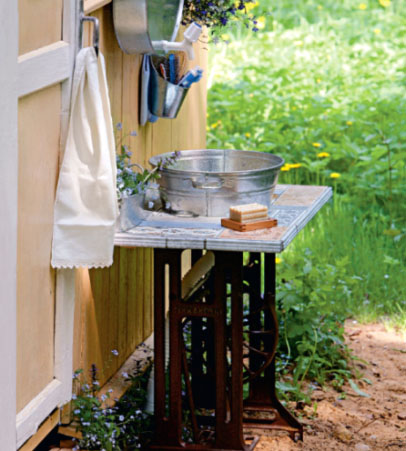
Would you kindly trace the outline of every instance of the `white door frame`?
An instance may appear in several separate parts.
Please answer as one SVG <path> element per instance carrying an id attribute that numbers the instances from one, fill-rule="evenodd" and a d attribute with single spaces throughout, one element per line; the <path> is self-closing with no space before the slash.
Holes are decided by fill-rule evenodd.
<path id="1" fill-rule="evenodd" d="M 0 428 L 1 446 L 4 451 L 16 451 L 16 430 L 15 426 L 16 406 L 16 276 L 17 242 L 17 210 L 18 188 L 17 113 L 17 87 L 15 81 L 17 77 L 18 34 L 18 1 L 0 0 L 0 140 L 0 198 L 2 204 L 0 222 L 0 319 L 0 359 L 1 363 L 0 378 Z"/>
<path id="2" fill-rule="evenodd" d="M 14 407 L 13 424 L 16 446 L 19 447 L 36 432 L 39 426 L 55 408 L 64 404 L 70 400 L 72 389 L 72 362 L 74 311 L 74 270 L 66 269 L 57 271 L 55 308 L 54 367 L 54 379 L 16 415 Z M 64 146 L 69 115 L 71 83 L 77 46 L 78 26 L 78 0 L 63 0 L 63 21 L 62 40 L 27 53 L 18 57 L 17 80 L 17 96 L 21 97 L 58 83 L 62 83 L 61 140 L 61 150 Z M 13 230 L 14 246 L 12 250 L 16 256 L 17 204 L 15 201 L 13 207 L 13 224 L 9 224 Z M 13 308 L 13 320 L 15 325 L 16 283 L 16 265 L 13 261 Z M 14 344 L 13 361 L 14 406 L 15 406 L 15 367 L 16 353 Z M 17 159 L 17 143 L 12 150 L 1 150 Z M 9 35 L 18 38 L 17 26 L 9 31 Z M 17 183 L 14 179 L 10 186 L 17 192 Z M 17 4 L 17 1 L 7 2 L 7 6 Z M 16 329 L 14 325 L 12 337 L 16 337 Z M 12 259 L 7 259 L 8 270 Z M 5 410 L 0 407 L 0 415 Z M 6 194 L 0 198 L 6 199 Z M 13 128 L 17 128 L 16 121 Z M 15 446 L 9 450 L 16 450 Z M 5 54 L 3 49 L 0 54 Z M 2 113 L 0 109 L 0 118 Z"/>

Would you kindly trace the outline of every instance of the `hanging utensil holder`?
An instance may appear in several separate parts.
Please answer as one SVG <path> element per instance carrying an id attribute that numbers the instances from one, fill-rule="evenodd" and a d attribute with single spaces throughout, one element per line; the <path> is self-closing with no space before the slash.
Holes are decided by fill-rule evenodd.
<path id="1" fill-rule="evenodd" d="M 167 80 L 160 75 L 156 67 L 152 58 L 150 58 L 150 76 L 148 90 L 148 105 L 150 113 L 161 118 L 175 119 L 181 107 L 189 89 L 190 88 L 184 88 Z"/>

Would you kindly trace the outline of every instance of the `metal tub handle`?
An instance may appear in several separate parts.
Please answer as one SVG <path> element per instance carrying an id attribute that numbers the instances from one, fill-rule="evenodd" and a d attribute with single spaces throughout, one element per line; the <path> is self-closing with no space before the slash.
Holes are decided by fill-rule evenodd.
<path id="1" fill-rule="evenodd" d="M 219 189 L 224 185 L 224 181 L 225 180 L 221 179 L 210 181 L 202 181 L 191 179 L 190 179 L 192 183 L 193 188 L 197 189 L 212 190 Z"/>

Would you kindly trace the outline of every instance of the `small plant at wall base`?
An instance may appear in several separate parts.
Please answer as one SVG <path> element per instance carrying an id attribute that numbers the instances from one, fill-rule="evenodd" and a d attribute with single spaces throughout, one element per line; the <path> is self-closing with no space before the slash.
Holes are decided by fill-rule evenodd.
<path id="1" fill-rule="evenodd" d="M 203 26 L 208 27 L 212 35 L 216 37 L 220 36 L 225 30 L 225 28 L 238 22 L 242 22 L 246 28 L 251 28 L 254 32 L 258 31 L 257 22 L 254 16 L 249 14 L 249 11 L 256 6 L 256 2 L 251 0 L 242 0 L 238 1 L 232 0 L 185 0 L 184 5 L 182 21 L 182 25 L 187 25 L 193 22 L 196 22 Z"/>
<path id="2" fill-rule="evenodd" d="M 79 385 L 78 394 L 73 396 L 73 411 L 74 419 L 78 424 L 77 428 L 83 437 L 79 440 L 73 450 L 123 451 L 144 448 L 150 437 L 152 429 L 152 416 L 144 412 L 143 408 L 146 400 L 146 387 L 150 370 L 144 371 L 145 360 L 138 361 L 133 375 L 121 374 L 129 384 L 129 388 L 121 399 L 115 399 L 116 404 L 112 406 L 113 391 L 111 389 L 100 395 L 100 384 L 98 378 L 96 365 L 92 365 L 90 371 L 91 382 L 85 384 L 83 370 L 77 370 L 73 375 L 75 385 Z M 151 357 L 146 361 L 150 363 Z"/>

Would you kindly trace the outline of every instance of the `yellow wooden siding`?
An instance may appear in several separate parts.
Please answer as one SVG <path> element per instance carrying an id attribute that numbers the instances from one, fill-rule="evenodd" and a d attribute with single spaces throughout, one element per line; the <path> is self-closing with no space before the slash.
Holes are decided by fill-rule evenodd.
<path id="1" fill-rule="evenodd" d="M 53 378 L 55 272 L 50 267 L 54 197 L 56 188 L 59 155 L 61 92 L 60 85 L 56 85 L 20 99 L 18 123 L 19 131 L 19 175 L 18 198 L 18 245 L 17 268 L 17 411 L 19 411 L 44 388 Z"/>
<path id="2" fill-rule="evenodd" d="M 153 286 L 152 281 L 153 256 L 151 249 L 119 249 L 115 250 L 113 266 L 109 269 L 81 270 L 77 272 L 77 285 L 74 357 L 74 368 L 88 369 L 93 362 L 97 365 L 102 384 L 109 379 L 139 343 L 151 334 L 153 328 L 152 309 Z M 114 34 L 111 5 L 108 5 L 92 14 L 100 19 L 100 49 L 105 57 L 113 120 L 115 124 L 121 121 L 123 128 L 123 133 L 117 132 L 118 139 L 133 130 L 137 131 L 137 137 L 124 136 L 123 143 L 129 146 L 133 153 L 132 160 L 147 167 L 150 156 L 165 152 L 184 149 L 205 148 L 206 106 L 206 76 L 202 81 L 191 88 L 176 120 L 160 119 L 157 123 L 139 127 L 139 79 L 141 55 L 126 55 L 119 48 Z M 207 68 L 207 50 L 201 48 L 197 50 L 196 59 L 188 64 L 192 67 L 198 65 Z M 119 356 L 115 357 L 110 353 L 113 349 L 118 350 Z M 89 35 L 86 42 L 90 42 Z"/>
<path id="3" fill-rule="evenodd" d="M 20 55 L 61 40 L 62 28 L 62 12 L 63 0 L 18 0 L 19 10 L 19 53 Z"/>

